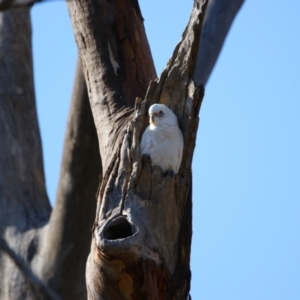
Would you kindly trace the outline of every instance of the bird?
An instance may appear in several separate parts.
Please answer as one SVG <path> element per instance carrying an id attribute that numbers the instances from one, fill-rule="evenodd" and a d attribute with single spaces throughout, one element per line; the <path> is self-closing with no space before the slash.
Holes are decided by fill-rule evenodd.
<path id="1" fill-rule="evenodd" d="M 142 155 L 146 154 L 150 156 L 152 166 L 159 166 L 164 171 L 171 170 L 176 174 L 178 173 L 181 163 L 184 143 L 183 139 L 183 135 L 178 125 L 177 117 L 170 108 L 163 104 L 152 104 L 149 109 L 149 125 L 144 132 L 141 139 L 140 147 Z"/>

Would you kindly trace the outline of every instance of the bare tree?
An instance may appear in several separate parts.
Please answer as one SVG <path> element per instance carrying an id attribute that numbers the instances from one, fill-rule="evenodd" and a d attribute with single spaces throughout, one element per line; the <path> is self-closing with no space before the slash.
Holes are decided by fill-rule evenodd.
<path id="1" fill-rule="evenodd" d="M 32 68 L 31 31 L 29 8 L 23 7 L 3 10 L 0 15 L 0 230 L 4 246 L 0 248 L 0 299 L 35 299 L 56 297 L 54 291 L 63 299 L 82 299 L 86 298 L 85 265 L 88 256 L 86 279 L 89 299 L 187 299 L 190 287 L 190 268 L 189 263 L 191 235 L 191 164 L 198 121 L 198 115 L 204 90 L 200 83 L 205 83 L 216 60 L 229 27 L 243 1 L 210 1 L 208 8 L 198 55 L 198 44 L 207 1 L 196 1 L 189 23 L 166 68 L 157 80 L 155 70 L 143 25 L 143 20 L 137 0 L 72 0 L 68 5 L 81 60 L 78 64 L 66 136 L 59 184 L 55 206 L 52 211 L 46 194 L 40 138 L 36 113 Z M 147 107 L 156 102 L 167 104 L 176 114 L 185 139 L 183 162 L 177 176 L 170 172 L 164 174 L 159 167 L 152 167 L 149 158 L 140 156 L 139 145 L 140 137 L 147 124 Z M 39 277 L 48 287 L 41 285 Z M 96 198 L 96 192 L 100 182 L 100 187 Z"/>

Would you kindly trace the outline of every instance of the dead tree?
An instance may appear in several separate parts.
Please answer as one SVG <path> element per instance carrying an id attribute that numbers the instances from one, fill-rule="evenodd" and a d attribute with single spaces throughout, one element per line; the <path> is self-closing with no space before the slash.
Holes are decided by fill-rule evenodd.
<path id="1" fill-rule="evenodd" d="M 228 29 L 242 1 L 227 0 L 210 2 L 198 57 L 205 53 L 206 60 L 196 63 L 199 39 L 207 1 L 196 1 L 189 23 L 165 70 L 157 79 L 143 24 L 143 19 L 136 0 L 71 0 L 68 4 L 82 64 L 78 64 L 77 73 L 65 141 L 60 178 L 55 207 L 51 210 L 45 188 L 41 146 L 36 113 L 32 70 L 30 8 L 24 7 L 9 9 L 4 5 L 0 15 L 0 233 L 3 240 L 0 249 L 0 299 L 39 299 L 59 296 L 63 299 L 86 299 L 85 264 L 89 253 L 86 276 L 89 299 L 187 299 L 190 286 L 190 273 L 189 258 L 190 254 L 192 201 L 191 196 L 191 164 L 198 121 L 198 115 L 203 95 L 203 86 L 199 85 L 199 80 L 205 82 L 219 52 L 204 51 L 213 41 L 221 41 L 213 47 L 220 50 Z M 148 122 L 147 110 L 150 105 L 157 102 L 163 103 L 171 107 L 176 114 L 185 139 L 185 146 L 182 164 L 178 174 L 163 173 L 159 167 L 152 167 L 149 158 L 140 156 L 139 145 L 140 137 Z M 218 26 L 225 29 L 218 35 L 211 34 Z M 206 70 L 205 61 L 211 63 L 205 76 L 201 74 L 201 69 Z M 230 17 L 215 18 L 223 5 L 222 15 Z M 95 195 L 100 180 L 101 182 L 96 203 Z"/>
<path id="2" fill-rule="evenodd" d="M 151 82 L 143 102 L 141 98 L 150 79 L 154 78 L 153 64 L 137 2 L 133 5 L 134 1 L 74 1 L 68 3 L 71 18 L 87 84 L 90 102 L 96 126 L 103 167 L 103 177 L 97 200 L 97 209 L 91 251 L 87 262 L 86 276 L 89 299 L 187 299 L 190 287 L 190 256 L 192 211 L 191 198 L 191 166 L 198 121 L 198 115 L 204 91 L 202 86 L 197 87 L 193 80 L 200 34 L 207 1 L 197 1 L 181 41 L 175 50 L 171 59 L 159 79 Z M 185 140 L 183 158 L 180 170 L 176 176 L 172 173 L 164 174 L 159 167 L 151 167 L 149 160 L 141 158 L 139 144 L 141 134 L 147 125 L 146 111 L 152 103 L 164 103 L 176 113 Z"/>

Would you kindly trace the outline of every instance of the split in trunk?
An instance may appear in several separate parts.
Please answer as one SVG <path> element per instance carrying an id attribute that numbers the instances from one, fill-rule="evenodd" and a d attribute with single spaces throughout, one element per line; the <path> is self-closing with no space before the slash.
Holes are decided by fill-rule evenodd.
<path id="1" fill-rule="evenodd" d="M 119 11 L 122 6 L 118 1 L 98 1 L 96 5 L 93 1 L 71 1 L 69 7 L 86 78 L 92 110 L 100 143 L 101 158 L 104 162 L 102 184 L 99 192 L 95 225 L 92 246 L 87 265 L 86 277 L 89 299 L 187 299 L 190 287 L 190 276 L 191 210 L 191 166 L 198 122 L 198 115 L 203 95 L 203 87 L 195 86 L 193 79 L 196 62 L 199 39 L 207 1 L 197 2 L 191 15 L 190 21 L 183 35 L 182 41 L 176 48 L 172 58 L 159 79 L 151 82 L 144 101 L 137 97 L 133 111 L 133 98 L 140 95 L 137 83 L 130 81 L 130 91 L 126 88 L 128 78 L 145 82 L 144 78 L 136 77 L 136 62 L 119 44 L 128 39 L 132 48 L 134 44 L 126 35 L 122 38 L 123 29 L 118 28 L 118 20 L 126 18 L 130 15 L 139 16 L 135 6 L 127 6 L 127 10 Z M 170 107 L 176 115 L 185 140 L 182 164 L 177 176 L 170 172 L 164 174 L 159 167 L 152 167 L 148 157 L 141 158 L 139 144 L 141 135 L 147 125 L 147 110 L 152 103 L 162 103 Z M 83 21 L 92 19 L 97 15 L 100 27 L 91 28 L 91 23 Z M 130 62 L 134 62 L 133 77 L 126 67 Z"/>

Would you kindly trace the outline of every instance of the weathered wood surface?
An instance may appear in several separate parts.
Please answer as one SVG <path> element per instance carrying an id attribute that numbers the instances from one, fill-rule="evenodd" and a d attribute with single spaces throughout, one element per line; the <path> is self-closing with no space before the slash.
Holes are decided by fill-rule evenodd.
<path id="1" fill-rule="evenodd" d="M 0 234 L 7 242 L 12 249 L 30 265 L 36 254 L 39 241 L 38 232 L 48 221 L 51 209 L 46 192 L 42 156 L 41 142 L 36 111 L 32 65 L 31 34 L 30 13 L 28 8 L 0 11 Z M 31 299 L 32 291 L 26 280 L 13 261 L 4 253 L 0 250 L 0 299 Z"/>
<path id="2" fill-rule="evenodd" d="M 69 11 L 88 89 L 89 98 L 97 131 L 104 173 L 116 153 L 115 147 L 120 144 L 119 136 L 126 126 L 126 121 L 133 111 L 135 97 L 144 97 L 149 81 L 155 79 L 156 75 L 152 58 L 147 40 L 139 7 L 137 0 L 76 0 L 68 2 Z"/>
<path id="3" fill-rule="evenodd" d="M 209 2 L 204 21 L 200 46 L 198 50 L 198 56 L 194 78 L 195 82 L 198 84 L 202 83 L 205 86 L 219 56 L 227 35 L 236 15 L 244 2 L 244 0 L 209 0 Z"/>
<path id="4" fill-rule="evenodd" d="M 199 24 L 192 31 L 194 36 L 187 34 L 184 42 L 176 48 L 172 59 L 159 79 L 152 82 L 146 96 L 148 82 L 156 77 L 153 63 L 137 1 L 72 0 L 68 2 L 90 95 L 92 109 L 97 129 L 96 135 L 87 100 L 86 90 L 81 73 L 77 76 L 66 135 L 63 160 L 56 204 L 49 223 L 51 210 L 45 189 L 41 145 L 36 112 L 33 82 L 30 17 L 28 8 L 10 9 L 0 13 L 0 234 L 15 254 L 41 278 L 65 299 L 85 299 L 84 263 L 90 247 L 91 227 L 95 214 L 95 190 L 99 180 L 100 165 L 97 141 L 98 135 L 102 158 L 104 162 L 104 181 L 98 199 L 98 209 L 91 254 L 88 263 L 88 284 L 90 299 L 184 299 L 189 291 L 190 277 L 189 259 L 191 235 L 191 179 L 190 168 L 198 119 L 197 115 L 203 94 L 202 88 L 196 88 L 192 80 Z M 149 159 L 139 157 L 139 139 L 148 122 L 146 115 L 148 107 L 156 101 L 169 105 L 177 115 L 185 137 L 185 151 L 179 175 L 163 174 L 158 167 L 152 168 Z M 40 299 L 44 296 L 21 274 L 16 265 L 4 252 L 0 251 L 0 299 Z M 243 1 L 237 0 L 226 4 L 220 16 L 220 7 L 229 0 L 215 1 L 211 0 L 201 43 L 204 49 L 208 49 L 218 39 L 223 43 L 227 28 Z M 202 64 L 197 64 L 195 81 L 204 83 L 218 55 L 216 51 L 200 52 Z M 135 97 L 147 98 L 142 104 L 138 99 L 134 113 Z"/>
<path id="5" fill-rule="evenodd" d="M 96 131 L 94 125 L 82 72 L 79 67 L 71 109 L 66 137 L 59 189 L 55 208 L 49 221 L 51 210 L 45 188 L 42 154 L 36 111 L 33 81 L 30 12 L 28 8 L 6 10 L 0 13 L 0 169 L 0 234 L 16 254 L 33 270 L 33 274 L 42 279 L 65 299 L 82 299 L 86 296 L 85 273 L 85 264 L 90 249 L 91 231 L 95 216 L 96 196 L 101 168 Z M 27 279 L 6 254 L 0 251 L 0 299 L 34 299 L 42 297 L 29 283 Z M 71 290 L 70 285 L 75 286 Z"/>
<path id="6" fill-rule="evenodd" d="M 48 224 L 44 231 L 39 253 L 35 260 L 34 269 L 41 278 L 64 299 L 86 299 L 85 268 L 87 258 L 90 251 L 90 245 L 92 233 L 91 229 L 94 223 L 96 207 L 96 196 L 102 171 L 97 136 L 88 98 L 86 86 L 80 62 L 78 62 L 66 133 L 57 196 L 55 204 Z"/>
<path id="7" fill-rule="evenodd" d="M 119 32 L 109 31 L 110 26 L 114 27 L 118 20 L 111 17 L 117 14 L 102 15 L 101 38 L 96 28 L 92 31 L 90 22 L 85 22 L 94 18 L 98 6 L 90 1 L 71 1 L 69 5 L 70 12 L 86 78 L 93 113 L 100 142 L 101 157 L 104 163 L 102 184 L 99 193 L 94 237 L 86 274 L 89 299 L 179 299 L 188 297 L 190 281 L 190 268 L 189 264 L 191 233 L 191 165 L 198 122 L 198 115 L 203 95 L 203 87 L 196 87 L 193 81 L 199 38 L 207 2 L 202 0 L 196 4 L 181 43 L 177 46 L 171 59 L 159 80 L 152 81 L 144 101 L 137 99 L 134 114 L 131 109 L 134 96 L 139 96 L 138 89 L 127 91 L 115 87 L 116 81 L 122 88 L 128 78 L 122 74 L 122 66 L 132 57 L 119 55 L 114 51 L 113 61 L 118 63 L 121 69 L 115 69 L 107 42 L 119 37 Z M 185 139 L 185 145 L 182 164 L 177 176 L 172 173 L 163 174 L 159 167 L 152 168 L 147 158 L 141 159 L 139 147 L 140 137 L 148 122 L 146 115 L 148 107 L 156 101 L 168 105 L 176 114 Z M 102 11 L 115 12 L 119 6 L 117 1 L 108 2 L 100 0 Z M 130 113 L 117 114 L 112 110 L 124 105 L 121 111 Z M 109 152 L 101 147 L 101 141 L 104 142 Z M 115 93 L 110 93 L 108 89 L 113 86 Z M 110 32 L 105 37 L 102 32 Z M 83 13 L 78 12 L 80 6 Z"/>

